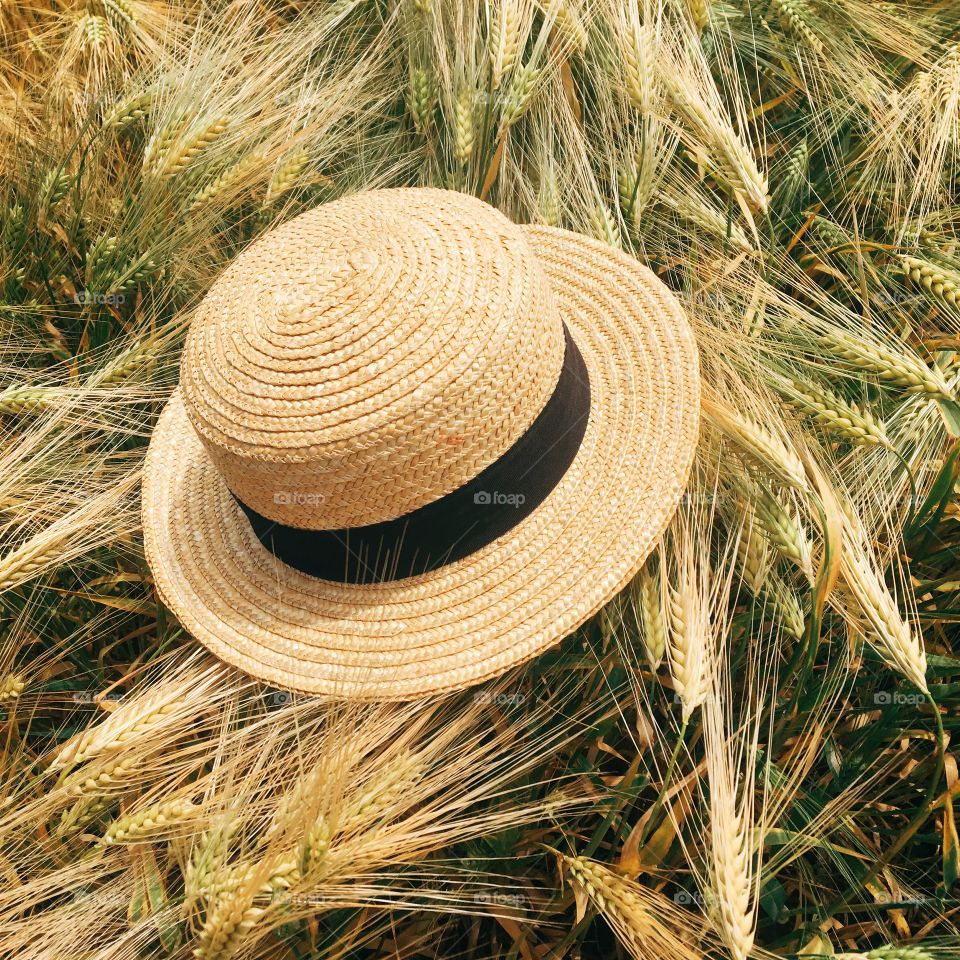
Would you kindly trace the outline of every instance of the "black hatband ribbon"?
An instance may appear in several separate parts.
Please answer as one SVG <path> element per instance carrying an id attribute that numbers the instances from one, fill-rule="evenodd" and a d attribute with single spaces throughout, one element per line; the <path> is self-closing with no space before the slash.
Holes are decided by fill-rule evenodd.
<path id="1" fill-rule="evenodd" d="M 332 581 L 355 584 L 385 582 L 432 571 L 469 555 L 511 530 L 541 504 L 561 480 L 574 459 L 585 434 L 590 408 L 590 385 L 584 359 L 565 327 L 565 352 L 563 365 L 553 394 L 532 424 L 509 450 L 470 481 L 450 493 L 399 518 L 361 527 L 317 531 L 287 526 L 264 517 L 238 499 L 259 541 L 279 560 L 305 574 Z"/>

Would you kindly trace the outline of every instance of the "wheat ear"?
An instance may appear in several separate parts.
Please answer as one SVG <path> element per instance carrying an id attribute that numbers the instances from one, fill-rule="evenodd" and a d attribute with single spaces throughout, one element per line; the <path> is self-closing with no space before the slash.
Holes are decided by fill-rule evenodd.
<path id="1" fill-rule="evenodd" d="M 841 562 L 841 574 L 867 626 L 867 639 L 887 663 L 906 677 L 921 691 L 927 693 L 926 668 L 926 657 L 922 641 L 903 619 L 890 593 L 880 580 L 865 552 L 853 542 L 845 546 Z"/>
<path id="2" fill-rule="evenodd" d="M 138 741 L 149 742 L 163 726 L 179 713 L 185 713 L 185 708 L 190 701 L 182 691 L 186 681 L 182 678 L 174 682 L 163 682 L 145 693 L 134 696 L 122 703 L 100 724 L 79 734 L 58 751 L 52 760 L 49 769 L 55 771 L 73 765 L 84 763 L 104 754 L 115 751 Z M 202 699 L 203 692 L 215 683 L 216 671 L 206 675 L 200 675 L 191 682 L 194 696 Z"/>
<path id="3" fill-rule="evenodd" d="M 720 777 L 712 776 L 710 780 L 710 805 L 711 835 L 710 866 L 715 897 L 714 902 L 719 914 L 721 932 L 734 960 L 747 960 L 753 945 L 755 922 L 755 914 L 752 906 L 751 855 L 749 844 L 751 825 L 746 823 L 734 799 L 732 786 L 719 784 Z"/>
<path id="4" fill-rule="evenodd" d="M 14 702 L 18 699 L 25 687 L 25 680 L 20 676 L 12 673 L 5 675 L 0 683 L 0 705 L 10 704 Z"/>
<path id="5" fill-rule="evenodd" d="M 256 897 L 273 897 L 290 888 L 300 875 L 300 870 L 295 858 L 289 855 L 282 854 L 270 860 L 265 873 L 263 863 L 247 861 L 224 865 L 209 865 L 202 873 L 196 870 L 185 878 L 185 898 L 189 893 L 189 900 L 214 901 L 252 887 Z"/>
<path id="6" fill-rule="evenodd" d="M 410 70 L 409 93 L 408 98 L 410 113 L 416 128 L 422 133 L 426 133 L 431 123 L 437 100 L 437 83 L 432 71 L 424 67 L 412 65 Z"/>
<path id="7" fill-rule="evenodd" d="M 813 29 L 811 12 L 804 0 L 772 0 L 773 6 L 778 12 L 781 23 L 803 41 L 812 49 L 819 54 L 823 53 L 823 43 Z"/>
<path id="8" fill-rule="evenodd" d="M 518 0 L 502 0 L 494 10 L 491 21 L 488 49 L 488 54 L 491 67 L 491 83 L 493 89 L 497 89 L 503 79 L 514 67 L 520 54 L 521 44 L 521 15 Z"/>
<path id="9" fill-rule="evenodd" d="M 622 249 L 623 245 L 623 240 L 619 221 L 607 205 L 601 202 L 595 206 L 592 212 L 590 221 L 592 234 L 597 239 L 615 248 Z"/>
<path id="10" fill-rule="evenodd" d="M 568 54 L 582 52 L 587 44 L 587 33 L 580 19 L 565 0 L 541 0 L 538 4 L 548 21 L 552 21 L 552 29 L 556 36 L 562 49 Z"/>
<path id="11" fill-rule="evenodd" d="M 41 203 L 46 207 L 55 207 L 66 195 L 74 179 L 65 170 L 51 169 L 40 183 L 39 192 Z"/>
<path id="12" fill-rule="evenodd" d="M 193 952 L 197 960 L 227 960 L 238 952 L 266 910 L 254 905 L 252 891 L 239 890 L 217 900 L 208 914 L 198 937 L 198 945 Z"/>
<path id="13" fill-rule="evenodd" d="M 103 121 L 103 126 L 119 133 L 129 127 L 134 123 L 145 118 L 151 101 L 149 93 L 141 93 L 116 104 Z"/>
<path id="14" fill-rule="evenodd" d="M 797 640 L 801 640 L 805 632 L 805 620 L 802 608 L 795 592 L 785 581 L 771 570 L 766 576 L 763 586 L 763 594 L 772 607 L 784 631 L 790 636 Z"/>
<path id="15" fill-rule="evenodd" d="M 812 584 L 813 578 L 812 550 L 810 543 L 795 512 L 789 512 L 775 495 L 769 489 L 761 488 L 755 505 L 756 515 L 769 541 L 778 552 L 797 566 Z"/>
<path id="16" fill-rule="evenodd" d="M 137 24 L 134 8 L 125 0 L 100 0 L 108 17 L 115 26 L 119 28 L 124 27 L 136 30 Z"/>
<path id="17" fill-rule="evenodd" d="M 330 847 L 333 834 L 330 824 L 326 817 L 320 814 L 306 830 L 301 846 L 300 857 L 300 870 L 305 875 L 317 871 L 325 862 Z"/>
<path id="18" fill-rule="evenodd" d="M 225 117 L 219 117 L 198 128 L 189 139 L 177 144 L 179 130 L 162 135 L 162 143 L 149 154 L 152 161 L 148 171 L 163 180 L 170 180 L 180 175 L 205 151 L 225 133 L 229 126 L 229 120 Z M 146 170 L 148 153 L 145 151 L 144 165 Z"/>
<path id="19" fill-rule="evenodd" d="M 529 107 L 536 92 L 543 70 L 535 67 L 532 63 L 527 63 L 517 70 L 503 98 L 501 109 L 500 130 L 504 132 L 509 129 L 520 120 Z"/>
<path id="20" fill-rule="evenodd" d="M 108 827 L 102 841 L 108 845 L 124 842 L 133 842 L 164 835 L 170 827 L 175 827 L 184 820 L 188 819 L 200 809 L 191 801 L 180 798 L 160 802 L 114 820 Z"/>
<path id="21" fill-rule="evenodd" d="M 653 670 L 657 669 L 662 661 L 666 650 L 666 631 L 662 605 L 662 589 L 659 576 L 648 561 L 640 571 L 634 583 L 634 606 L 639 612 L 642 642 L 648 662 Z"/>
<path id="22" fill-rule="evenodd" d="M 263 155 L 255 152 L 242 159 L 220 174 L 191 197 L 187 204 L 187 214 L 195 214 L 221 195 L 228 192 L 242 182 L 250 171 L 263 161 Z"/>
<path id="23" fill-rule="evenodd" d="M 65 778 L 62 786 L 70 795 L 82 798 L 106 794 L 113 790 L 124 787 L 136 776 L 138 765 L 133 757 L 129 756 L 114 760 L 106 760 L 97 764 L 95 769 L 84 768 Z"/>
<path id="24" fill-rule="evenodd" d="M 735 444 L 746 459 L 758 465 L 773 476 L 801 491 L 806 491 L 808 486 L 804 466 L 798 455 L 779 437 L 763 428 L 752 417 L 734 411 L 711 401 L 703 400 L 703 411 L 706 419 Z"/>
<path id="25" fill-rule="evenodd" d="M 365 791 L 347 805 L 337 821 L 337 833 L 348 832 L 357 828 L 365 828 L 379 821 L 394 808 L 405 797 L 409 797 L 410 791 L 420 779 L 425 768 L 422 758 L 409 751 L 404 751 L 379 770 L 377 786 Z"/>
<path id="26" fill-rule="evenodd" d="M 48 407 L 55 402 L 57 395 L 56 391 L 45 388 L 17 387 L 13 386 L 0 392 L 0 416 L 14 416 L 38 412 Z"/>
<path id="27" fill-rule="evenodd" d="M 475 91 L 465 83 L 461 88 L 454 104 L 454 140 L 453 153 L 456 163 L 461 166 L 465 166 L 469 161 L 473 153 L 476 137 L 476 104 Z"/>
<path id="28" fill-rule="evenodd" d="M 664 921 L 664 914 L 669 916 L 670 906 L 663 898 L 638 886 L 601 863 L 582 857 L 573 857 L 560 854 L 560 858 L 574 882 L 608 921 L 633 956 L 645 960 L 670 956 L 671 960 L 695 960 L 703 955 L 678 936 Z"/>
<path id="29" fill-rule="evenodd" d="M 787 385 L 777 385 L 776 389 L 780 392 L 787 404 L 804 414 L 828 431 L 842 437 L 855 444 L 890 447 L 890 441 L 885 432 L 883 425 L 874 418 L 869 409 L 847 401 L 828 389 L 793 381 Z"/>
<path id="30" fill-rule="evenodd" d="M 762 535 L 753 508 L 745 504 L 742 509 L 744 514 L 737 541 L 737 557 L 743 581 L 749 591 L 755 596 L 759 596 L 772 564 L 772 560 L 768 542 Z"/>
<path id="31" fill-rule="evenodd" d="M 857 338 L 845 331 L 829 334 L 822 338 L 823 345 L 837 357 L 851 366 L 876 376 L 881 382 L 902 388 L 906 392 L 953 399 L 951 390 L 939 368 L 928 368 L 920 359 L 910 354 L 900 352 L 879 343 Z"/>
<path id="32" fill-rule="evenodd" d="M 654 97 L 653 71 L 655 62 L 655 52 L 654 35 L 650 26 L 636 21 L 625 26 L 620 46 L 622 54 L 624 83 L 628 98 L 635 107 L 644 113 L 648 113 L 653 109 Z"/>
<path id="33" fill-rule="evenodd" d="M 116 801 L 116 797 L 93 795 L 80 798 L 62 813 L 56 828 L 57 837 L 65 838 L 73 835 L 83 826 L 89 823 L 109 810 Z"/>
<path id="34" fill-rule="evenodd" d="M 913 257 L 906 256 L 901 258 L 906 276 L 913 282 L 926 290 L 936 299 L 942 302 L 951 308 L 957 308 L 960 295 L 960 274 Z"/>
<path id="35" fill-rule="evenodd" d="M 554 170 L 549 170 L 542 178 L 538 194 L 538 206 L 542 223 L 551 226 L 557 226 L 560 221 L 560 206 L 559 187 Z"/>
<path id="36" fill-rule="evenodd" d="M 866 952 L 834 954 L 834 960 L 937 960 L 936 956 L 922 947 L 885 945 Z"/>
<path id="37" fill-rule="evenodd" d="M 85 48 L 93 50 L 99 49 L 105 41 L 109 27 L 108 21 L 103 16 L 87 12 L 77 21 L 83 40 L 83 44 Z"/>
<path id="38" fill-rule="evenodd" d="M 150 342 L 146 342 L 133 345 L 95 371 L 87 380 L 85 385 L 89 388 L 113 386 L 130 378 L 146 366 L 149 367 L 156 358 L 156 345 Z"/>
<path id="39" fill-rule="evenodd" d="M 695 25 L 699 30 L 703 30 L 709 23 L 709 18 L 710 0 L 688 0 L 691 17 Z"/>
<path id="40" fill-rule="evenodd" d="M 666 650 L 675 692 L 681 701 L 683 723 L 686 723 L 705 699 L 708 691 L 708 632 L 710 627 L 700 590 L 702 586 L 695 577 L 693 561 L 687 552 L 682 553 L 674 549 L 675 578 L 664 576 L 663 593 L 668 626 Z"/>

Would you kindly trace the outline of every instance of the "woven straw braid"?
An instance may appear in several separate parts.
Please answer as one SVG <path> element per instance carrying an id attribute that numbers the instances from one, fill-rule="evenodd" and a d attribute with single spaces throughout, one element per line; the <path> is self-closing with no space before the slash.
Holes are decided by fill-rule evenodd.
<path id="1" fill-rule="evenodd" d="M 427 189 L 370 191 L 316 208 L 276 230 L 244 252 L 215 283 L 192 325 L 180 379 L 187 413 L 232 491 L 261 514 L 289 525 L 319 529 L 359 526 L 397 517 L 445 495 L 471 479 L 513 445 L 540 412 L 555 387 L 563 357 L 562 326 L 545 277 L 521 229 L 484 202 L 457 192 Z"/>
<path id="2" fill-rule="evenodd" d="M 298 690 L 364 698 L 405 699 L 467 686 L 494 676 L 552 646 L 594 613 L 633 577 L 668 523 L 682 494 L 695 449 L 698 425 L 699 385 L 696 348 L 687 319 L 667 287 L 634 260 L 595 241 L 553 228 L 521 228 L 543 269 L 559 313 L 583 353 L 591 384 L 591 415 L 582 446 L 569 470 L 547 501 L 507 534 L 470 556 L 428 574 L 380 584 L 346 585 L 311 578 L 283 565 L 259 544 L 191 423 L 182 398 L 175 397 L 160 420 L 148 459 L 144 488 L 145 546 L 161 595 L 191 632 L 221 658 L 266 681 Z"/>

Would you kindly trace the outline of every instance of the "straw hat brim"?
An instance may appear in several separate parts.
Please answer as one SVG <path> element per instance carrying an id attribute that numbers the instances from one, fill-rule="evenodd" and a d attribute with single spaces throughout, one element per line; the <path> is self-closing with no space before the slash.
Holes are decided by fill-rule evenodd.
<path id="1" fill-rule="evenodd" d="M 143 490 L 144 547 L 161 598 L 194 637 L 225 661 L 270 684 L 299 691 L 371 699 L 406 699 L 466 687 L 497 675 L 551 647 L 595 613 L 631 580 L 665 529 L 682 495 L 695 451 L 699 418 L 699 372 L 696 346 L 688 320 L 672 294 L 655 275 L 627 255 L 579 235 L 548 227 L 525 227 L 525 233 L 542 264 L 562 316 L 585 361 L 590 380 L 591 408 L 585 437 L 571 467 L 543 504 L 506 534 L 468 557 L 424 575 L 373 585 L 339 584 L 310 577 L 280 562 L 260 544 L 194 431 L 178 393 L 160 417 L 146 460 Z"/>

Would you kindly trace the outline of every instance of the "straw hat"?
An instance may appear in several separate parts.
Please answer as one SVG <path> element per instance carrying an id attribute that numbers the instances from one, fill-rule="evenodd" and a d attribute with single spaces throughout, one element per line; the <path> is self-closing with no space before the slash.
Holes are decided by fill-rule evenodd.
<path id="1" fill-rule="evenodd" d="M 680 500 L 693 456 L 698 428 L 699 388 L 697 353 L 688 320 L 665 285 L 631 257 L 580 235 L 541 226 L 517 226 L 477 198 L 449 191 L 422 188 L 371 191 L 323 205 L 281 226 L 250 246 L 215 282 L 193 321 L 183 356 L 179 386 L 159 419 L 148 453 L 143 488 L 144 545 L 160 596 L 193 635 L 224 660 L 278 687 L 361 698 L 404 699 L 474 685 L 538 654 L 574 630 L 630 581 L 660 536 Z"/>

